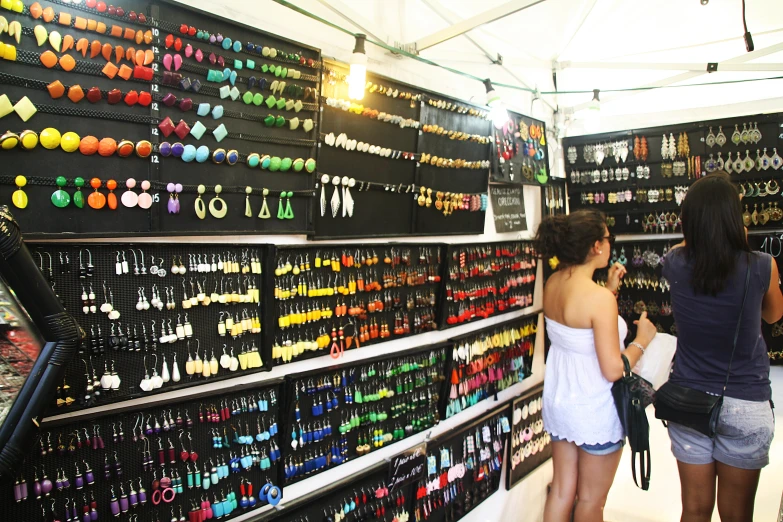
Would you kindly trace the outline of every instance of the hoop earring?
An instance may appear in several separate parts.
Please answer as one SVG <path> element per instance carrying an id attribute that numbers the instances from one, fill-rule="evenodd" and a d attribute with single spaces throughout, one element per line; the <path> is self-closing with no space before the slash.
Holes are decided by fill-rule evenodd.
<path id="1" fill-rule="evenodd" d="M 226 202 L 219 196 L 222 191 L 222 186 L 218 184 L 214 188 L 216 196 L 210 201 L 209 206 L 209 210 L 211 215 L 215 218 L 220 219 L 225 217 L 227 213 L 228 208 Z M 220 202 L 221 207 L 219 211 L 216 207 L 216 203 Z"/>
<path id="2" fill-rule="evenodd" d="M 204 201 L 202 198 L 202 194 L 204 194 L 206 189 L 204 184 L 197 186 L 198 196 L 194 204 L 196 216 L 200 219 L 205 219 L 206 215 L 206 209 Z"/>

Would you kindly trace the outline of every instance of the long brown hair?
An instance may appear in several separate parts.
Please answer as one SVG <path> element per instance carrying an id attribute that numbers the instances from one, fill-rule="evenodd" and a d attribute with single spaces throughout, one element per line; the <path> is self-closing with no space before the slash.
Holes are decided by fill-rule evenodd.
<path id="1" fill-rule="evenodd" d="M 605 236 L 606 227 L 604 215 L 597 210 L 579 210 L 567 215 L 557 215 L 544 218 L 538 228 L 534 241 L 534 245 L 537 251 L 545 258 L 556 256 L 563 267 L 583 264 L 596 241 L 601 241 Z"/>

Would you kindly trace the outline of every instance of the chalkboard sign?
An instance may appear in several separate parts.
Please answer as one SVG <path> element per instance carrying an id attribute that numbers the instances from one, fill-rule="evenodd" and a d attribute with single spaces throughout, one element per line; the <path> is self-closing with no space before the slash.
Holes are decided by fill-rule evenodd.
<path id="1" fill-rule="evenodd" d="M 426 441 L 393 457 L 389 461 L 389 478 L 387 483 L 389 492 L 393 492 L 405 485 L 419 479 L 424 476 L 426 461 Z"/>
<path id="2" fill-rule="evenodd" d="M 504 232 L 523 231 L 527 230 L 523 193 L 522 186 L 494 185 L 491 186 L 491 193 L 493 208 L 493 214 L 496 232 Z"/>

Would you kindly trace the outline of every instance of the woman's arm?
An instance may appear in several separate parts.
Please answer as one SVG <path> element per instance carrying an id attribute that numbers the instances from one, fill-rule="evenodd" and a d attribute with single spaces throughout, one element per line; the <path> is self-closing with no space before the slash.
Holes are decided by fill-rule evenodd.
<path id="1" fill-rule="evenodd" d="M 592 322 L 597 356 L 602 374 L 608 381 L 613 382 L 618 380 L 623 376 L 624 368 L 621 356 L 621 349 L 618 326 L 618 311 L 616 299 L 612 293 L 605 289 L 599 289 L 592 300 L 594 304 Z M 631 367 L 635 365 L 641 357 L 643 352 L 637 345 L 631 343 L 624 353 L 628 360 Z M 637 336 L 634 342 L 646 348 L 650 341 L 644 337 Z M 644 313 L 640 321 L 647 321 Z"/>
<path id="2" fill-rule="evenodd" d="M 779 279 L 779 273 L 775 259 L 771 257 L 771 269 L 769 286 L 763 298 L 762 305 L 762 318 L 769 324 L 775 323 L 783 317 L 783 294 L 781 294 Z"/>

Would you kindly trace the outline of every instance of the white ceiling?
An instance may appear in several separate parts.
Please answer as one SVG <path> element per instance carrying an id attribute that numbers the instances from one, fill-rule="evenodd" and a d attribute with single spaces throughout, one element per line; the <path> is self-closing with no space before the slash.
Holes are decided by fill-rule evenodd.
<path id="1" fill-rule="evenodd" d="M 307 0 L 297 2 L 323 17 L 353 31 L 367 30 L 390 44 L 414 42 L 450 26 L 446 19 L 457 22 L 509 4 L 536 4 L 422 51 L 419 56 L 480 76 L 487 73 L 497 82 L 529 86 L 544 91 L 553 91 L 552 66 L 557 61 L 557 87 L 559 91 L 632 88 L 646 85 L 679 75 L 676 85 L 783 76 L 783 0 L 747 0 L 747 20 L 757 51 L 777 44 L 779 51 L 747 61 L 741 15 L 741 0 L 712 0 L 704 7 L 699 0 L 663 0 L 647 1 L 609 0 L 546 0 L 538 3 L 520 0 Z M 655 90 L 633 95 L 602 93 L 602 114 L 613 116 L 661 111 L 668 111 L 781 98 L 783 80 L 729 85 Z M 779 70 L 706 73 L 706 63 L 732 59 L 751 64 L 774 64 Z M 589 94 L 544 95 L 545 100 L 561 109 L 574 108 L 578 112 L 593 97 Z M 501 54 L 507 71 L 494 64 L 469 38 L 473 39 L 492 55 Z M 623 62 L 623 69 L 604 68 L 592 63 L 590 68 L 576 67 L 587 62 Z M 658 69 L 626 68 L 636 64 L 657 64 Z M 684 64 L 696 67 L 690 74 L 683 68 L 665 64 Z"/>

